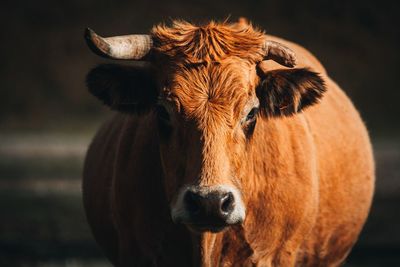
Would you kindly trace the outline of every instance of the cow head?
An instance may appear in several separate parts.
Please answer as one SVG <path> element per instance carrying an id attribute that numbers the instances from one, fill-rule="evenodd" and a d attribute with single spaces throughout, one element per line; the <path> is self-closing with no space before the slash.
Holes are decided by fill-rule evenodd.
<path id="1" fill-rule="evenodd" d="M 158 26 L 153 28 L 151 35 L 134 35 L 103 38 L 88 30 L 85 35 L 89 45 L 95 53 L 109 58 L 139 60 L 146 62 L 134 66 L 102 65 L 92 70 L 87 77 L 87 84 L 90 92 L 113 109 L 125 113 L 147 116 L 149 123 L 157 123 L 161 158 L 165 179 L 164 184 L 167 197 L 170 202 L 171 214 L 174 222 L 183 223 L 193 230 L 218 232 L 228 226 L 242 223 L 246 217 L 246 206 L 257 191 L 257 183 L 252 176 L 254 165 L 252 154 L 257 122 L 263 119 L 266 124 L 270 118 L 290 116 L 317 102 L 325 89 L 320 76 L 308 69 L 291 69 L 295 64 L 295 55 L 290 49 L 279 43 L 267 40 L 264 34 L 246 23 L 226 24 L 211 23 L 200 28 L 184 22 L 175 22 L 172 27 Z M 264 60 L 273 60 L 286 67 L 270 71 L 262 71 L 258 64 Z"/>

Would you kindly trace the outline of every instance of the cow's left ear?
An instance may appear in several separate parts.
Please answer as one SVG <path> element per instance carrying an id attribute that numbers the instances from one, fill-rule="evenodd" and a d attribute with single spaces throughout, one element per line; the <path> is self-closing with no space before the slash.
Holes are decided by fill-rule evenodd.
<path id="1" fill-rule="evenodd" d="M 268 116 L 288 116 L 296 113 L 309 106 L 318 102 L 326 90 L 324 81 L 319 74 L 306 68 L 301 68 L 299 69 L 281 69 L 269 71 L 261 74 L 261 81 L 257 89 L 257 93 L 260 103 L 260 110 L 263 115 Z"/>

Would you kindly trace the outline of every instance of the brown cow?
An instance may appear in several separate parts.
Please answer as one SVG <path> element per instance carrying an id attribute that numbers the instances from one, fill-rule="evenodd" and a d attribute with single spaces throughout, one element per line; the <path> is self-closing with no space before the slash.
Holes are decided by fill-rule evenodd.
<path id="1" fill-rule="evenodd" d="M 85 164 L 83 186 L 84 203 L 88 220 L 97 241 L 115 266 L 338 266 L 343 262 L 354 244 L 367 217 L 374 188 L 374 165 L 368 133 L 358 113 L 342 90 L 331 80 L 318 60 L 301 46 L 263 33 L 247 23 L 210 23 L 199 27 L 180 20 L 169 27 L 162 25 L 154 27 L 150 35 L 136 35 L 102 38 L 90 30 L 86 31 L 86 41 L 95 53 L 109 58 L 145 61 L 131 65 L 101 65 L 89 72 L 87 79 L 89 91 L 118 113 L 100 129 L 89 149 Z"/>

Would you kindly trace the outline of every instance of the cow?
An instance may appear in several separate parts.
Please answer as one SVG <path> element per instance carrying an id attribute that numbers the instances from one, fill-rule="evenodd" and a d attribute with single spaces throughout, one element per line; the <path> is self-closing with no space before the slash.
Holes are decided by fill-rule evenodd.
<path id="1" fill-rule="evenodd" d="M 89 148 L 84 165 L 83 184 L 83 200 L 87 218 L 95 239 L 114 266 L 338 266 L 343 263 L 357 239 L 369 213 L 374 187 L 374 163 L 369 136 L 360 115 L 344 92 L 328 75 L 321 63 L 308 51 L 299 45 L 265 33 L 248 22 L 208 22 L 199 26 L 177 19 L 169 25 L 161 24 L 154 26 L 149 34 L 102 37 L 90 29 L 85 30 L 85 40 L 92 51 L 105 58 L 130 62 L 123 65 L 119 62 L 100 65 L 89 71 L 86 81 L 89 92 L 117 113 L 99 129 Z"/>

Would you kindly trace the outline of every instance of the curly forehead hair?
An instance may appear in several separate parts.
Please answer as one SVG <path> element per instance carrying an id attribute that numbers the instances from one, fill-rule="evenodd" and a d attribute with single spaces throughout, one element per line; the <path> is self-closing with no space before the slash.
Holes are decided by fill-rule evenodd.
<path id="1" fill-rule="evenodd" d="M 264 32 L 254 28 L 251 24 L 241 21 L 237 23 L 231 23 L 223 22 L 219 23 L 212 21 L 206 25 L 198 26 L 192 24 L 184 21 L 173 21 L 172 26 L 168 27 L 163 23 L 152 28 L 152 34 L 155 50 L 171 58 L 175 61 L 187 64 L 218 62 L 229 56 L 236 56 L 254 62 L 258 62 L 262 60 L 264 53 L 262 49 L 263 42 L 265 41 Z"/>

